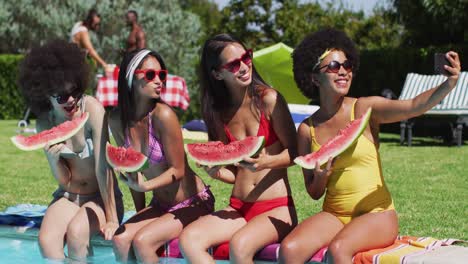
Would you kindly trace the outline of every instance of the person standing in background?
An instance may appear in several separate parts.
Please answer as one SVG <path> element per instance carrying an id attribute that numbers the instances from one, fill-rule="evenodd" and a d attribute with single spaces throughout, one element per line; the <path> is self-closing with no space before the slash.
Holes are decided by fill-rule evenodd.
<path id="1" fill-rule="evenodd" d="M 88 13 L 86 18 L 82 21 L 76 22 L 73 27 L 70 34 L 70 41 L 77 44 L 81 48 L 86 50 L 88 55 L 92 57 L 96 61 L 100 64 L 105 71 L 109 71 L 110 70 L 107 64 L 99 55 L 94 48 L 91 42 L 89 34 L 89 30 L 96 31 L 100 24 L 101 19 L 99 14 L 96 9 L 91 9 Z"/>
<path id="2" fill-rule="evenodd" d="M 126 22 L 128 27 L 132 27 L 129 35 L 127 39 L 126 48 L 126 52 L 129 52 L 142 49 L 146 47 L 145 34 L 142 28 L 138 23 L 138 13 L 134 10 L 129 10 L 126 14 Z"/>

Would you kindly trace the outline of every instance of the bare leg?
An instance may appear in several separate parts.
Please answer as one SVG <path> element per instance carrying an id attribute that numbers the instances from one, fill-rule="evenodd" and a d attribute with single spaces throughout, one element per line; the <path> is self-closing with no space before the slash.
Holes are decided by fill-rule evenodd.
<path id="1" fill-rule="evenodd" d="M 327 212 L 321 212 L 306 219 L 301 223 L 282 241 L 279 255 L 280 263 L 303 263 L 309 260 L 314 253 L 324 246 L 328 245 L 335 236 L 343 227 L 343 225 L 339 219 L 333 215 Z"/>
<path id="2" fill-rule="evenodd" d="M 73 259 L 86 261 L 86 258 L 89 252 L 91 236 L 100 232 L 100 227 L 106 223 L 105 213 L 103 207 L 95 202 L 93 201 L 86 203 L 82 206 L 69 224 L 67 230 L 67 241 L 69 257 Z"/>
<path id="3" fill-rule="evenodd" d="M 231 207 L 228 207 L 224 209 L 203 217 L 187 226 L 182 232 L 179 238 L 179 245 L 185 258 L 191 263 L 200 263 L 202 264 L 215 263 L 214 259 L 208 254 L 207 249 L 212 246 L 220 244 L 226 241 L 229 241 L 236 231 L 243 227 L 246 223 L 245 219 L 235 210 Z"/>
<path id="4" fill-rule="evenodd" d="M 113 247 L 115 256 L 118 261 L 123 262 L 127 262 L 129 258 L 134 258 L 133 251 L 131 248 L 132 242 L 137 232 L 144 227 L 159 217 L 162 213 L 151 207 L 147 207 L 139 212 L 135 215 L 130 218 L 126 223 L 119 227 L 115 234 L 113 238 Z"/>
<path id="5" fill-rule="evenodd" d="M 158 263 L 159 259 L 155 252 L 168 241 L 179 236 L 183 228 L 201 216 L 211 213 L 203 204 L 201 207 L 196 206 L 192 207 L 183 208 L 170 213 L 167 213 L 145 226 L 137 232 L 133 240 L 133 246 L 137 260 L 143 263 Z"/>
<path id="6" fill-rule="evenodd" d="M 49 206 L 43 219 L 39 233 L 39 237 L 38 239 L 41 252 L 44 258 L 53 259 L 65 259 L 64 250 L 64 240 L 68 225 L 79 209 L 80 207 L 64 198 L 61 198 Z"/>
<path id="7" fill-rule="evenodd" d="M 282 239 L 293 229 L 296 222 L 290 214 L 291 208 L 284 206 L 280 206 L 257 216 L 250 220 L 247 224 L 234 234 L 230 242 L 230 259 L 232 263 L 253 263 L 253 258 L 256 252 L 269 244 L 280 241 Z"/>
<path id="8" fill-rule="evenodd" d="M 330 243 L 329 248 L 333 259 L 332 263 L 352 263 L 352 257 L 358 252 L 371 249 L 384 247 L 393 243 L 398 233 L 398 221 L 396 212 L 393 210 L 375 213 L 368 213 L 354 219 L 341 230 Z"/>

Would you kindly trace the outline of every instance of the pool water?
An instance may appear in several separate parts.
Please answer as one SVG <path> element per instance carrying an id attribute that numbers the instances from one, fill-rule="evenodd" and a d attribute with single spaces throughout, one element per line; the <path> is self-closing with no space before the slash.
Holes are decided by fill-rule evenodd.
<path id="1" fill-rule="evenodd" d="M 38 229 L 21 230 L 15 227 L 4 226 L 0 226 L 0 263 L 5 264 L 19 264 L 42 263 L 46 264 L 73 263 L 70 261 L 54 261 L 46 260 L 42 258 L 37 240 Z M 101 263 L 99 264 L 117 263 L 114 256 L 110 243 L 103 241 L 92 241 L 94 255 L 88 258 L 87 263 Z M 161 258 L 159 263 L 166 264 L 180 264 L 187 263 L 184 259 L 168 258 Z M 215 263 L 230 263 L 226 261 L 218 261 Z"/>

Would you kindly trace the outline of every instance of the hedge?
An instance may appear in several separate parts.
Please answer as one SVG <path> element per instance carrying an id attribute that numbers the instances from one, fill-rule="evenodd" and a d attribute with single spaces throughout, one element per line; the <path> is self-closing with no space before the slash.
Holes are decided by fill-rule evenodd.
<path id="1" fill-rule="evenodd" d="M 23 57 L 22 55 L 2 54 L 4 55 L 0 55 L 0 119 L 17 119 L 21 118 L 23 113 L 26 108 L 24 101 L 20 92 L 16 84 L 17 77 L 19 64 Z"/>

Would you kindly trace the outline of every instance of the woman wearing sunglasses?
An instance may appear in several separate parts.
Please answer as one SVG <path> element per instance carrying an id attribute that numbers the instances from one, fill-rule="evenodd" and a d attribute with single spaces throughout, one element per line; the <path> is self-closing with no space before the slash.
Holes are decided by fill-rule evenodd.
<path id="1" fill-rule="evenodd" d="M 282 263 L 304 263 L 320 248 L 328 245 L 334 263 L 351 263 L 355 253 L 366 250 L 388 246 L 393 243 L 398 233 L 398 221 L 392 198 L 384 182 L 378 150 L 379 144 L 379 124 L 384 123 L 396 122 L 423 114 L 439 102 L 455 87 L 460 71 L 460 62 L 457 53 L 450 51 L 446 55 L 452 66 L 444 68 L 452 73 L 444 83 L 409 100 L 390 100 L 383 97 L 363 97 L 356 99 L 347 96 L 352 80 L 358 69 L 359 57 L 355 45 L 344 32 L 332 29 L 326 29 L 307 36 L 294 51 L 293 56 L 294 75 L 297 84 L 304 94 L 311 98 L 318 96 L 320 103 L 320 109 L 307 119 L 302 122 L 298 130 L 298 147 L 299 155 L 305 155 L 317 150 L 328 140 L 333 137 L 352 120 L 361 116 L 371 107 L 372 113 L 369 123 L 362 135 L 358 138 L 357 143 L 339 156 L 322 167 L 317 166 L 314 170 L 303 170 L 305 184 L 308 194 L 317 201 L 325 194 L 323 205 L 323 211 L 308 218 L 296 227 L 282 242 L 280 252 Z"/>
<path id="2" fill-rule="evenodd" d="M 282 96 L 263 81 L 254 68 L 252 61 L 252 51 L 248 49 L 239 41 L 227 34 L 220 34 L 206 41 L 202 51 L 201 63 L 202 97 L 202 115 L 207 126 L 209 139 L 226 143 L 242 139 L 248 136 L 265 136 L 265 145 L 258 157 L 248 158 L 234 166 L 204 168 L 211 177 L 234 185 L 229 204 L 225 208 L 210 215 L 201 218 L 190 225 L 182 232 L 180 239 L 181 250 L 190 263 L 215 263 L 207 252 L 207 248 L 229 241 L 230 260 L 236 263 L 252 263 L 255 253 L 267 245 L 281 240 L 296 224 L 296 214 L 287 175 L 287 167 L 290 166 L 296 154 L 296 130 L 286 103 Z"/>
<path id="3" fill-rule="evenodd" d="M 43 257 L 51 259 L 64 259 L 64 242 L 68 248 L 68 257 L 82 260 L 86 258 L 90 245 L 89 241 L 91 236 L 102 231 L 106 239 L 111 239 L 123 215 L 122 197 L 114 175 L 108 168 L 105 156 L 105 148 L 108 137 L 107 119 L 103 107 L 95 98 L 84 95 L 87 84 L 88 69 L 85 60 L 85 54 L 74 44 L 63 41 L 52 41 L 43 46 L 32 49 L 25 58 L 20 68 L 19 83 L 25 100 L 37 117 L 36 125 L 38 132 L 49 129 L 69 120 L 79 117 L 87 111 L 90 116 L 84 127 L 71 138 L 60 143 L 45 146 L 44 150 L 52 172 L 59 185 L 45 214 L 39 233 L 39 244 Z"/>
<path id="4" fill-rule="evenodd" d="M 162 57 L 154 51 L 144 49 L 127 54 L 121 62 L 118 85 L 118 107 L 111 115 L 111 128 L 115 139 L 118 145 L 133 148 L 147 156 L 150 164 L 149 168 L 141 172 L 121 176 L 130 189 L 137 213 L 118 229 L 113 239 L 114 251 L 118 260 L 125 262 L 130 258 L 136 258 L 139 262 L 148 263 L 158 263 L 158 257 L 155 252 L 166 242 L 177 237 L 184 227 L 201 216 L 210 213 L 214 210 L 214 198 L 209 188 L 190 168 L 187 163 L 184 151 L 182 133 L 178 119 L 173 109 L 161 100 L 161 94 L 165 89 L 165 83 L 168 72 Z M 147 207 L 145 203 L 145 192 L 152 192 L 153 197 Z"/>

